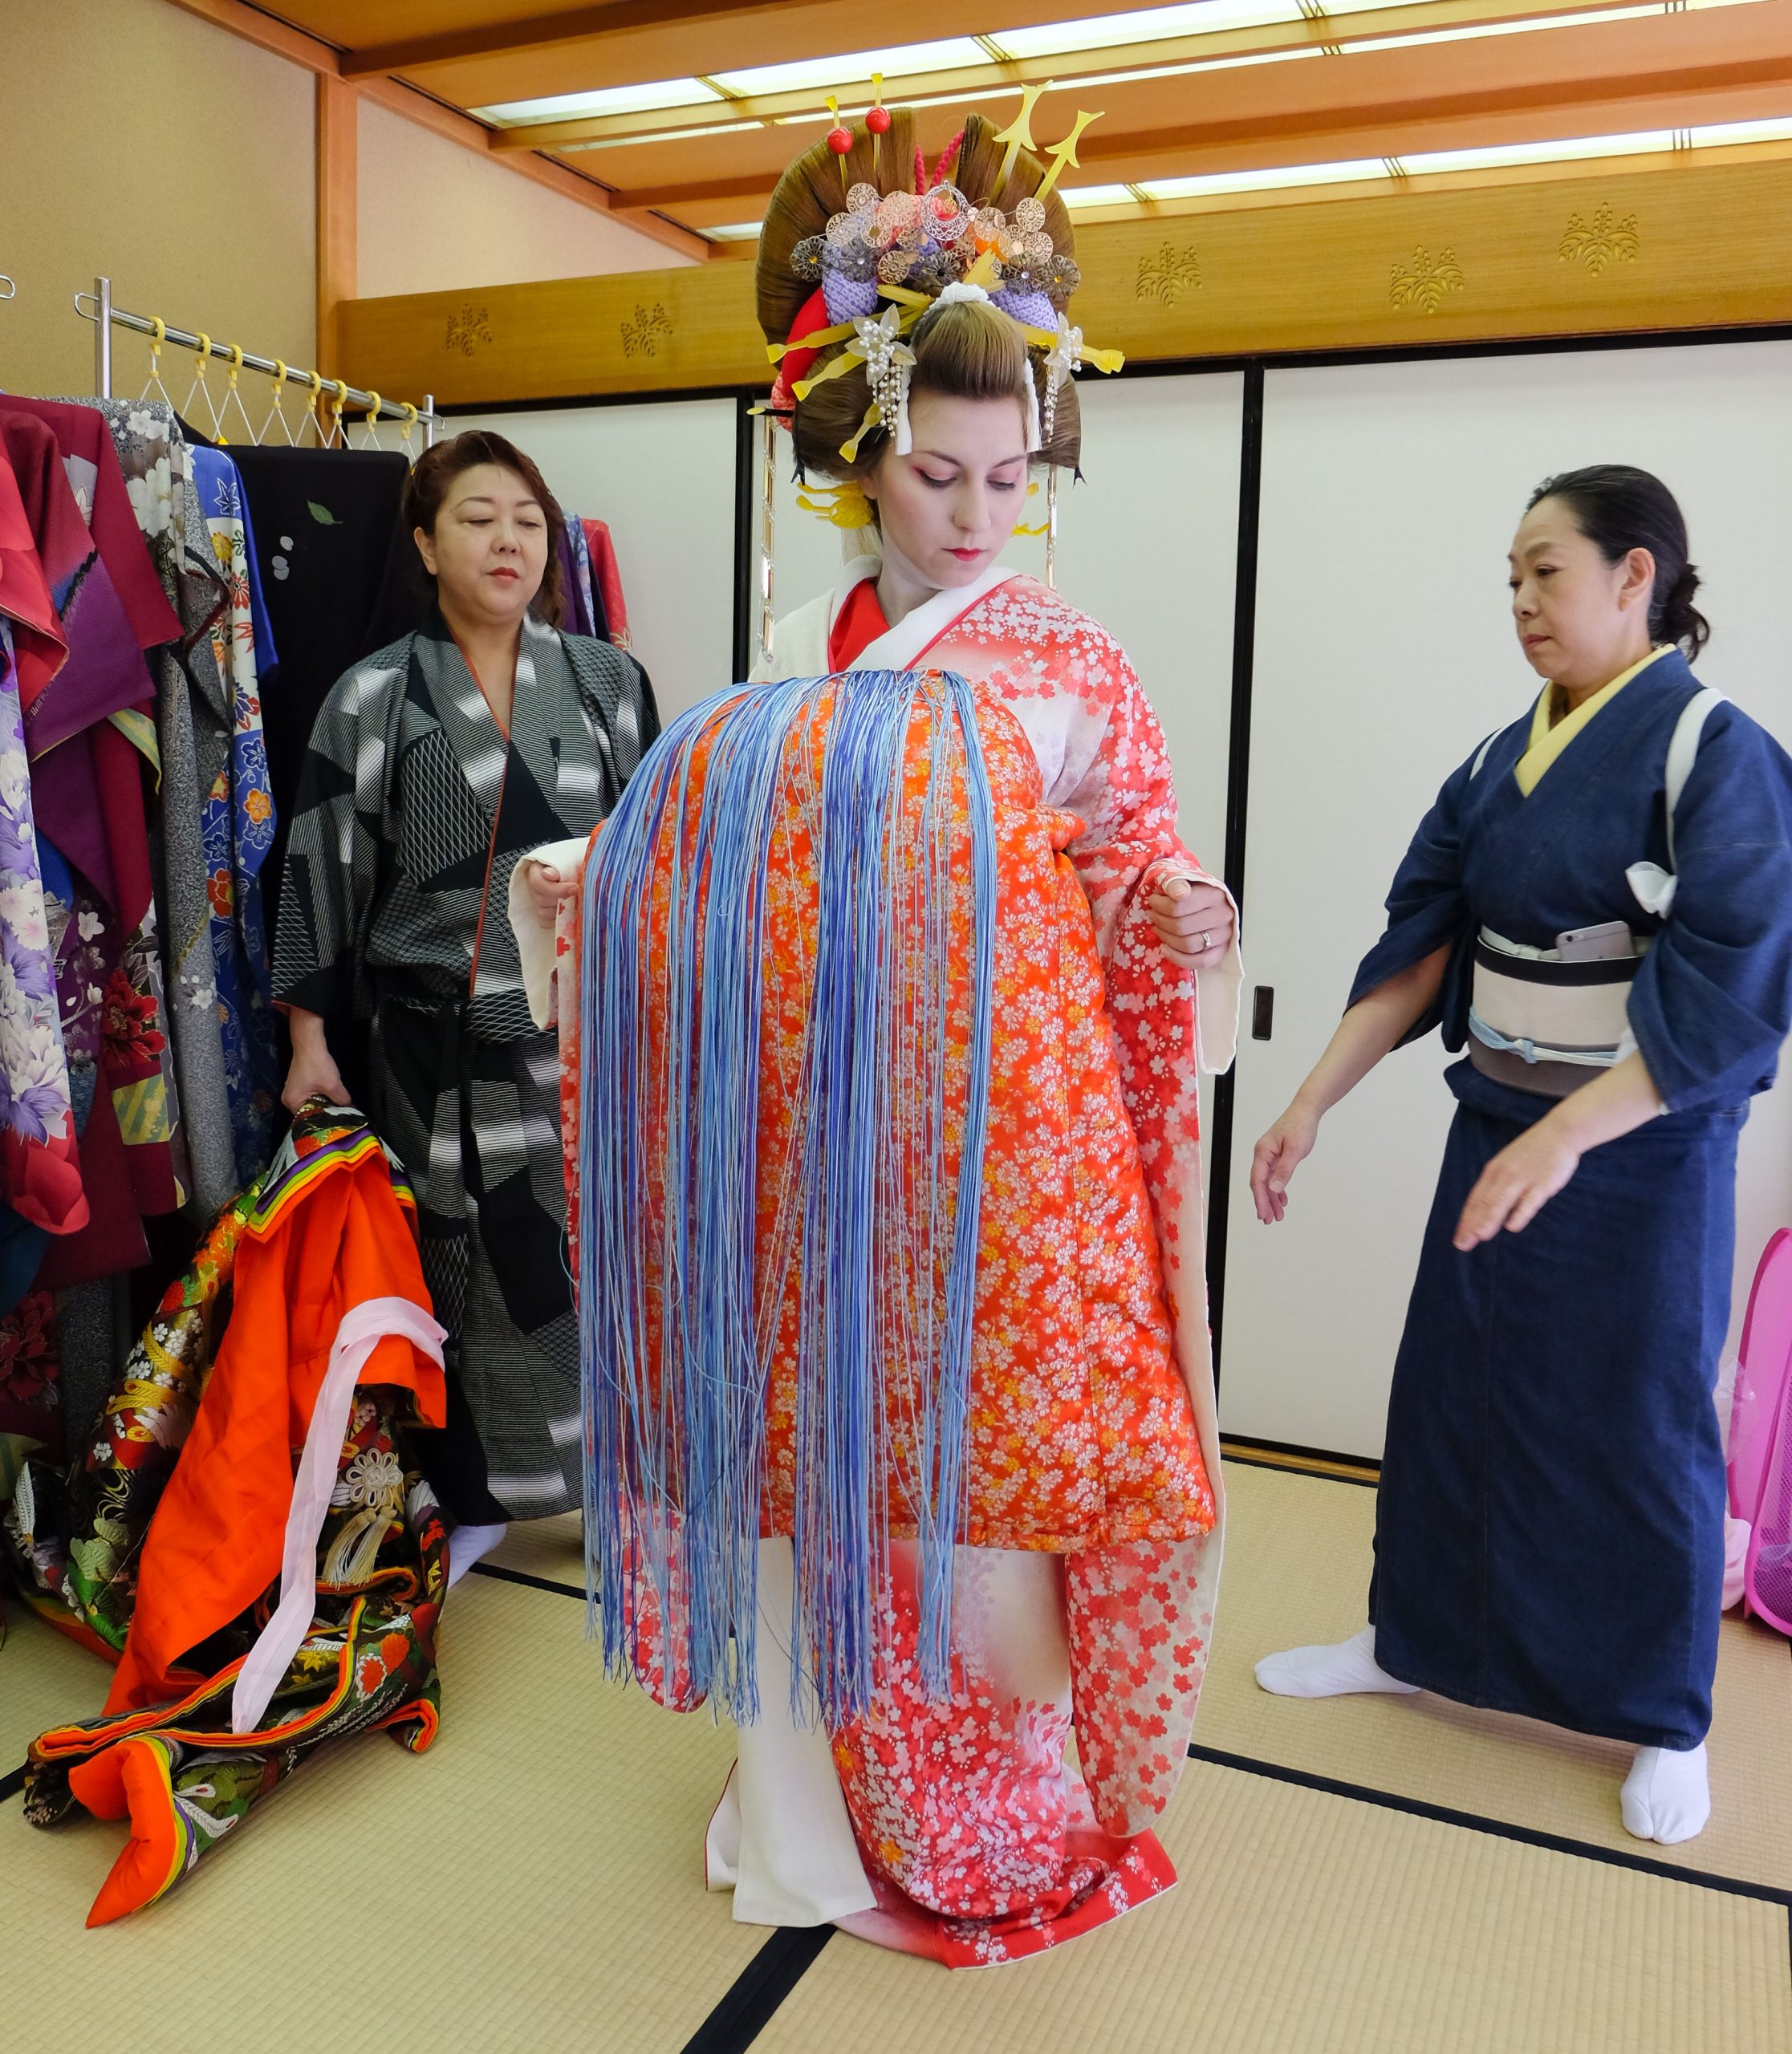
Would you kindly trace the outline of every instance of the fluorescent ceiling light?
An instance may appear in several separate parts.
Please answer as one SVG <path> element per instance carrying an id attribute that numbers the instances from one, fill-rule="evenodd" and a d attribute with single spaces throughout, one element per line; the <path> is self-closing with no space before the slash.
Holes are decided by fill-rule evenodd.
<path id="1" fill-rule="evenodd" d="M 1327 54 L 1317 43 L 1288 49 L 1261 51 L 1223 58 L 1193 61 L 1182 64 L 1116 71 L 1094 75 L 1079 75 L 1071 83 L 1083 90 L 1106 85 L 1161 80 L 1196 74 L 1320 57 Z"/>
<path id="2" fill-rule="evenodd" d="M 555 145 L 556 154 L 566 155 L 599 151 L 619 147 L 633 148 L 741 133 L 754 124 L 738 120 L 691 128 L 677 128 L 601 137 Z"/>
<path id="3" fill-rule="evenodd" d="M 986 66 L 990 59 L 981 45 L 969 37 L 909 44 L 890 49 L 800 61 L 712 75 L 730 93 L 748 97 L 779 92 L 830 89 L 840 83 L 862 80 L 881 73 L 888 81 L 929 72 Z"/>
<path id="4" fill-rule="evenodd" d="M 1164 201 L 1261 189 L 1384 178 L 1388 175 L 1384 160 L 1380 158 L 1274 168 L 1143 181 L 1140 188 L 1152 201 Z"/>
<path id="5" fill-rule="evenodd" d="M 1444 173 L 1671 151 L 1673 147 L 1673 131 L 1655 131 L 1457 151 L 1401 155 L 1400 163 L 1412 174 Z"/>
<path id="6" fill-rule="evenodd" d="M 1792 140 L 1792 120 L 1782 119 L 1694 127 L 1689 132 L 1694 147 L 1723 147 L 1772 141 Z"/>
<path id="7" fill-rule="evenodd" d="M 1245 27 L 1290 23 L 1302 18 L 1298 0 L 1197 0 L 1197 3 L 1169 6 L 1055 23 L 997 30 L 989 37 L 1006 55 L 1017 59 L 1045 57 L 1215 33 Z"/>
<path id="8" fill-rule="evenodd" d="M 762 222 L 756 221 L 750 222 L 703 228 L 697 232 L 709 240 L 717 242 L 745 241 L 758 238 L 762 232 Z"/>
<path id="9" fill-rule="evenodd" d="M 1067 208 L 1073 209 L 1136 204 L 1137 197 L 1133 189 L 1126 185 L 1103 185 L 1060 189 L 1062 197 Z"/>
<path id="10" fill-rule="evenodd" d="M 477 118 L 502 127 L 717 103 L 721 96 L 693 77 L 476 108 L 470 112 Z"/>
<path id="11" fill-rule="evenodd" d="M 1343 54 L 1365 54 L 1501 35 L 1516 35 L 1658 15 L 1664 10 L 1659 0 L 1655 4 L 1538 17 L 1497 22 L 1479 23 L 1389 38 L 1346 41 L 1339 45 Z M 1717 0 L 1717 4 L 1730 4 L 1732 0 Z"/>

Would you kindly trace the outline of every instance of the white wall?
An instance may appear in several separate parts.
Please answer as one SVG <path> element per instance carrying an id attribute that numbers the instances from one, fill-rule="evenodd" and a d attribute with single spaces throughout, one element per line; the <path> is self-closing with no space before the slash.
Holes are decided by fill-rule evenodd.
<path id="1" fill-rule="evenodd" d="M 1396 1055 L 1333 1113 L 1293 1188 L 1288 1220 L 1272 1230 L 1255 1223 L 1245 1181 L 1254 1139 L 1283 1106 L 1335 1026 L 1358 960 L 1381 928 L 1380 903 L 1410 834 L 1444 778 L 1489 731 L 1516 717 L 1538 689 L 1511 632 L 1505 555 L 1528 493 L 1545 475 L 1595 461 L 1631 461 L 1658 473 L 1682 501 L 1716 635 L 1700 673 L 1792 743 L 1792 620 L 1782 599 L 1792 528 L 1792 344 L 1766 343 L 1275 371 L 1267 379 L 1247 875 L 1247 957 L 1251 980 L 1276 990 L 1274 1039 L 1243 1044 L 1239 1070 L 1220 1408 L 1229 1431 L 1363 1455 L 1378 1455 L 1394 1354 L 1453 1102 L 1439 1075 L 1447 1059 L 1436 1039 Z M 1792 1220 L 1792 1085 L 1783 1084 L 1757 1106 L 1742 1142 L 1736 1308 L 1770 1232 Z"/>
<path id="2" fill-rule="evenodd" d="M 357 222 L 359 295 L 371 298 L 682 266 L 696 261 L 625 225 L 516 174 L 382 107 L 363 99 L 359 108 Z"/>
<path id="3" fill-rule="evenodd" d="M 736 405 L 732 397 L 455 416 L 444 425 L 449 434 L 479 425 L 503 433 L 532 457 L 568 514 L 603 518 L 611 526 L 627 602 L 632 647 L 652 680 L 662 720 L 733 682 L 735 451 Z"/>

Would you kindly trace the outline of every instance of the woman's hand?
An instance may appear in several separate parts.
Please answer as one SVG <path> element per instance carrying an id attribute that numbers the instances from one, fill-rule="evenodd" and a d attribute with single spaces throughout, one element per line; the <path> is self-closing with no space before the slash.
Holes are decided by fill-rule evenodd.
<path id="1" fill-rule="evenodd" d="M 1578 1167 L 1582 1151 L 1548 1116 L 1495 1155 L 1485 1167 L 1465 1206 L 1453 1239 L 1456 1249 L 1465 1252 L 1491 1239 L 1502 1229 L 1517 1233 L 1527 1226 L 1547 1201 L 1567 1184 Z"/>
<path id="2" fill-rule="evenodd" d="M 1310 1153 L 1316 1140 L 1319 1116 L 1298 1097 L 1255 1145 L 1250 1181 L 1258 1217 L 1264 1224 L 1278 1223 L 1286 1212 L 1286 1187 L 1298 1164 Z"/>
<path id="3" fill-rule="evenodd" d="M 322 1098 L 338 1105 L 348 1105 L 351 1100 L 327 1047 L 321 1016 L 295 1008 L 288 1013 L 294 1052 L 282 1095 L 282 1106 L 295 1116 L 312 1098 Z"/>
<path id="4" fill-rule="evenodd" d="M 555 928 L 561 905 L 577 894 L 579 886 L 577 875 L 567 879 L 559 871 L 530 859 L 524 866 L 524 882 L 531 910 L 538 925 L 551 932 Z"/>
<path id="5" fill-rule="evenodd" d="M 1235 926 L 1233 909 L 1222 887 L 1205 878 L 1180 875 L 1168 877 L 1148 902 L 1148 909 L 1164 952 L 1182 969 L 1197 970 L 1217 967 L 1230 951 Z"/>

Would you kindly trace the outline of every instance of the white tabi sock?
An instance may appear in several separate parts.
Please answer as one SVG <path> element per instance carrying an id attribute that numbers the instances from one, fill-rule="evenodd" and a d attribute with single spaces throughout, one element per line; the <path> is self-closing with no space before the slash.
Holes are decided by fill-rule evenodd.
<path id="1" fill-rule="evenodd" d="M 1356 1693 L 1416 1694 L 1418 1687 L 1398 1680 L 1380 1668 L 1375 1657 L 1375 1628 L 1369 1625 L 1352 1638 L 1339 1644 L 1306 1646 L 1266 1656 L 1256 1664 L 1255 1674 L 1261 1688 L 1276 1695 L 1309 1699 Z"/>
<path id="2" fill-rule="evenodd" d="M 1706 1747 L 1703 1743 L 1686 1752 L 1647 1746 L 1639 1748 L 1620 1794 L 1623 1824 L 1632 1836 L 1668 1845 L 1696 1837 L 1708 1822 L 1710 1809 Z"/>
<path id="3" fill-rule="evenodd" d="M 506 1523 L 482 1525 L 460 1525 L 454 1528 L 449 1536 L 447 1588 L 452 1589 L 477 1561 L 502 1543 L 508 1530 Z"/>

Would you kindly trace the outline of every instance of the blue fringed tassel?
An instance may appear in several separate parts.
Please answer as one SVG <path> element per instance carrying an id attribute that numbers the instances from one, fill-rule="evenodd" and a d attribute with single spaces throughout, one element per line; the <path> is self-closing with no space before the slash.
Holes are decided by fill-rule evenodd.
<path id="1" fill-rule="evenodd" d="M 779 1167 L 798 1200 L 786 1244 L 801 1281 L 797 1391 L 793 1670 L 831 1725 L 865 1708 L 873 1692 L 888 1537 L 887 1380 L 912 1404 L 917 1471 L 899 1509 L 920 1533 L 923 1684 L 936 1695 L 949 1688 L 953 1551 L 961 1535 L 979 1208 L 989 1093 L 995 887 L 993 808 L 968 685 L 959 677 L 864 672 L 728 691 L 674 723 L 632 778 L 587 867 L 582 982 L 580 1325 L 587 1415 L 587 1585 L 609 1670 L 633 1666 L 628 1622 L 644 1596 L 683 1632 L 692 1682 L 738 1719 L 756 1715 L 754 1650 L 766 1382 L 783 1277 L 758 1285 L 759 1036 L 766 910 L 774 835 L 809 757 L 800 741 L 831 694 L 815 836 L 819 909 L 795 1163 Z M 973 944 L 966 1105 L 956 1191 L 943 1190 L 953 894 L 969 890 Z M 929 761 L 918 831 L 910 835 L 903 796 L 908 737 L 925 721 Z M 961 765 L 973 859 L 969 879 L 952 875 L 953 810 Z M 664 960 L 643 957 L 654 895 L 668 915 Z M 884 1360 L 885 1313 L 903 1306 L 894 1362 Z M 692 755 L 706 748 L 701 798 L 689 803 Z"/>

